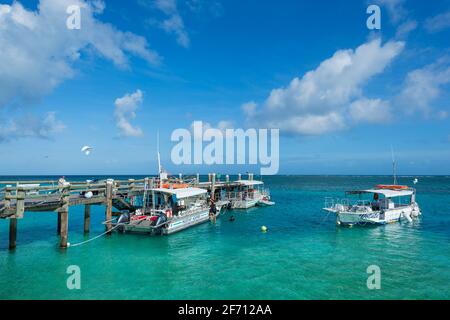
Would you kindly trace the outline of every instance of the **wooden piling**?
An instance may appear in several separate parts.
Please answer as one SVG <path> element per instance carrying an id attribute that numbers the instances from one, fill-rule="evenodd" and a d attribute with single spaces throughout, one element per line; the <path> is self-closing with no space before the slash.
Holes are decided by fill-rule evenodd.
<path id="1" fill-rule="evenodd" d="M 70 185 L 65 185 L 61 192 L 62 192 L 61 197 L 62 202 L 62 206 L 58 209 L 58 213 L 60 225 L 60 247 L 63 248 L 67 248 L 68 238 L 68 219 L 69 205 L 70 189 Z"/>
<path id="2" fill-rule="evenodd" d="M 84 233 L 89 233 L 90 229 L 90 221 L 91 205 L 86 204 L 84 210 Z"/>
<path id="3" fill-rule="evenodd" d="M 61 214 L 58 210 L 57 215 L 57 235 L 59 236 L 61 233 Z"/>
<path id="4" fill-rule="evenodd" d="M 19 189 L 17 190 L 16 211 L 15 218 L 19 218 L 17 219 L 23 218 L 25 206 L 25 191 L 21 189 Z"/>
<path id="5" fill-rule="evenodd" d="M 113 180 L 107 180 L 106 187 L 106 195 L 105 193 L 106 199 L 106 211 L 105 215 L 106 225 L 106 230 L 108 235 L 111 234 L 112 226 L 111 222 L 112 218 L 112 206 L 113 186 Z"/>
<path id="6" fill-rule="evenodd" d="M 211 198 L 215 201 L 216 201 L 215 196 L 215 191 L 216 179 L 216 175 L 217 174 L 213 173 L 211 175 Z"/>
<path id="7" fill-rule="evenodd" d="M 9 249 L 12 250 L 16 248 L 17 230 L 17 220 L 15 217 L 8 220 L 10 220 L 9 239 Z"/>

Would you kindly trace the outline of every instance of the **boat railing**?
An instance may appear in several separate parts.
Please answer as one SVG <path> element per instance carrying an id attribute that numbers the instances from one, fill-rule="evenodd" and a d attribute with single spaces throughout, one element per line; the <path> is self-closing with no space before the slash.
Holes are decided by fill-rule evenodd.
<path id="1" fill-rule="evenodd" d="M 337 207 L 337 206 L 345 208 L 349 208 L 350 206 L 350 200 L 346 198 L 342 198 L 326 197 L 325 200 L 325 204 L 324 208 L 333 209 Z"/>
<path id="2" fill-rule="evenodd" d="M 238 191 L 236 192 L 227 192 L 224 200 L 229 201 L 241 201 L 257 199 L 261 194 L 260 192 L 256 191 L 251 192 L 243 191 Z"/>

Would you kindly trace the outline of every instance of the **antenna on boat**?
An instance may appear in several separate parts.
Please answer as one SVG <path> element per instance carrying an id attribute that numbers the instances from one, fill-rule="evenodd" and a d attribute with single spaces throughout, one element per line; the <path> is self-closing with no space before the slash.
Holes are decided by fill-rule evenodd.
<path id="1" fill-rule="evenodd" d="M 166 173 L 161 165 L 160 153 L 159 148 L 159 129 L 157 132 L 157 151 L 158 165 L 158 169 L 159 183 L 161 188 L 162 186 L 162 180 L 166 180 L 167 178 L 167 173 Z"/>
<path id="2" fill-rule="evenodd" d="M 393 148 L 391 143 L 391 153 L 392 159 L 393 173 L 394 185 L 397 185 L 396 168 L 396 163 L 394 155 L 394 153 Z"/>
<path id="3" fill-rule="evenodd" d="M 159 142 L 159 129 L 157 132 L 157 152 L 158 168 L 158 174 L 160 177 L 161 171 L 161 163 L 160 159 Z"/>

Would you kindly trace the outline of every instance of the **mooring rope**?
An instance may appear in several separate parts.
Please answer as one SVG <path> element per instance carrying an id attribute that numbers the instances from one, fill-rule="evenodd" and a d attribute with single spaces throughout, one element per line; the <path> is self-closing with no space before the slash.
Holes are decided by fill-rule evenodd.
<path id="1" fill-rule="evenodd" d="M 74 244 L 71 244 L 67 246 L 69 247 L 74 247 L 82 245 L 97 239 L 109 233 L 114 230 L 118 227 L 125 224 L 122 223 L 120 224 L 118 224 L 109 230 L 103 233 L 85 241 Z"/>

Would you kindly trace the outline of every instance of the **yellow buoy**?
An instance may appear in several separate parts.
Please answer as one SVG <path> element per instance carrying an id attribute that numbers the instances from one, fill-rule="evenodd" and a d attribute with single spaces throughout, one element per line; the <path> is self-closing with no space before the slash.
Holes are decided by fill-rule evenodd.
<path id="1" fill-rule="evenodd" d="M 268 228 L 266 226 L 262 226 L 261 229 L 262 232 L 267 232 Z"/>

